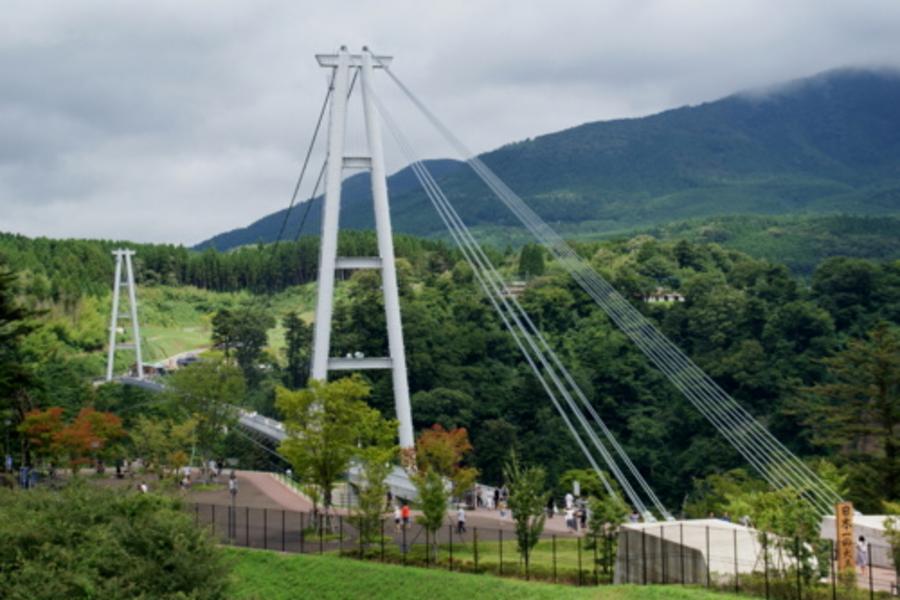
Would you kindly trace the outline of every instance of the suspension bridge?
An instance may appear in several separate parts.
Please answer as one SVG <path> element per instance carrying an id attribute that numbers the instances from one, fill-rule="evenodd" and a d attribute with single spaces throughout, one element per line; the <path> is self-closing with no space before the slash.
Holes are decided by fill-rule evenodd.
<path id="1" fill-rule="evenodd" d="M 276 243 L 280 242 L 309 165 L 326 113 L 328 117 L 327 153 L 306 206 L 306 215 L 324 181 L 318 288 L 311 374 L 322 381 L 334 370 L 386 369 L 391 371 L 401 447 L 413 447 L 412 424 L 381 133 L 383 123 L 472 271 L 478 284 L 584 456 L 611 495 L 619 494 L 605 473 L 616 480 L 625 500 L 649 521 L 674 518 L 602 418 L 551 343 L 509 290 L 499 271 L 486 254 L 381 97 L 375 91 L 374 72 L 381 72 L 463 162 L 464 160 L 494 197 L 511 213 L 697 411 L 701 413 L 763 479 L 775 489 L 791 488 L 821 515 L 830 515 L 841 497 L 698 366 L 608 282 L 455 135 L 453 131 L 393 72 L 391 57 L 379 55 L 364 47 L 358 55 L 342 47 L 338 53 L 316 56 L 320 65 L 331 71 L 321 110 Z M 335 272 L 339 269 L 377 269 L 382 274 L 389 356 L 360 359 L 330 357 L 330 344 Z M 378 257 L 338 257 L 337 252 L 341 185 L 344 169 L 370 170 L 378 249 Z M 368 155 L 346 155 L 344 146 L 348 101 L 357 90 L 362 96 Z M 276 443 L 285 437 L 284 427 L 276 421 L 241 410 L 240 426 Z M 159 384 L 143 380 L 140 368 L 137 378 L 122 378 L 123 383 L 153 388 Z M 410 484 L 400 468 L 392 475 L 397 492 Z M 127 261 L 129 290 L 134 307 L 133 278 Z M 111 331 L 116 327 L 117 314 L 114 310 Z"/>

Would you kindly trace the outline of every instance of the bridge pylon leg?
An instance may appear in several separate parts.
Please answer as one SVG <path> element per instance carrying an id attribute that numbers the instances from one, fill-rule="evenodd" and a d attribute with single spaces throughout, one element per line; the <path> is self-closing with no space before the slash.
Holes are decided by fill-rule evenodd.
<path id="1" fill-rule="evenodd" d="M 405 354 L 383 149 L 379 118 L 372 95 L 374 70 L 389 61 L 390 57 L 379 57 L 375 66 L 372 55 L 364 48 L 362 54 L 351 54 L 344 47 L 335 55 L 318 55 L 318 61 L 323 67 L 335 69 L 329 117 L 325 196 L 323 205 L 317 293 L 311 373 L 314 379 L 326 380 L 330 370 L 391 369 L 396 412 L 399 425 L 399 446 L 410 455 L 414 444 Z M 389 356 L 382 358 L 368 358 L 354 352 L 344 358 L 330 356 L 335 274 L 338 269 L 357 269 L 361 268 L 375 269 L 381 271 Z M 378 251 L 378 256 L 341 258 L 337 256 L 340 204 L 343 171 L 348 168 L 362 168 L 370 171 Z M 361 83 L 368 153 L 366 157 L 346 156 L 344 149 L 350 74 L 355 68 L 358 72 Z"/>

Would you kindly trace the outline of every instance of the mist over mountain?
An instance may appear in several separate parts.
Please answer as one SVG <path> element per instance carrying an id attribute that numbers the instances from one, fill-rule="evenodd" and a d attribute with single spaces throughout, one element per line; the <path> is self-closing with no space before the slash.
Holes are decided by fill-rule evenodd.
<path id="1" fill-rule="evenodd" d="M 670 110 L 647 117 L 589 123 L 508 145 L 482 155 L 482 159 L 544 219 L 567 234 L 593 234 L 653 226 L 679 219 L 740 214 L 780 215 L 793 214 L 897 215 L 900 211 L 900 72 L 888 70 L 843 69 L 767 88 L 737 93 L 712 102 Z M 516 227 L 516 220 L 462 162 L 438 159 L 426 163 L 470 227 Z M 422 235 L 442 235 L 443 226 L 408 167 L 389 177 L 393 226 L 398 231 Z M 341 216 L 342 228 L 372 228 L 373 224 L 368 174 L 358 174 L 345 179 Z M 217 235 L 197 245 L 224 250 L 242 245 L 276 240 L 285 212 L 279 210 L 244 228 Z M 321 202 L 316 199 L 307 214 L 302 234 L 318 234 Z M 301 204 L 292 211 L 284 236 L 293 240 L 307 207 Z"/>

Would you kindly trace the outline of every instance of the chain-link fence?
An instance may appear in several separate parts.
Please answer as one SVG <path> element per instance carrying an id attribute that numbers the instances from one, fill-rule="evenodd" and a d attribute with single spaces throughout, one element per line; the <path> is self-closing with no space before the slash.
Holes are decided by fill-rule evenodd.
<path id="1" fill-rule="evenodd" d="M 863 600 L 897 595 L 897 579 L 889 547 L 869 543 L 865 564 L 851 572 L 837 572 L 833 543 L 824 539 L 813 546 L 729 524 L 709 525 L 686 523 L 628 524 L 602 535 L 545 532 L 526 554 L 521 552 L 513 527 L 459 527 L 451 522 L 432 533 L 414 521 L 404 526 L 387 519 L 366 522 L 352 516 L 208 504 L 191 504 L 196 523 L 208 527 L 224 544 L 297 553 L 328 553 L 384 562 L 580 585 L 596 585 L 614 583 L 692 585 L 781 600 Z"/>

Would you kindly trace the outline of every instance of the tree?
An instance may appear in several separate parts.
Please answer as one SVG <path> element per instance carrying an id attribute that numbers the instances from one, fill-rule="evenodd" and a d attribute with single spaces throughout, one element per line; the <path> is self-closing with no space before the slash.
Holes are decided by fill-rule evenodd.
<path id="1" fill-rule="evenodd" d="M 395 419 L 385 420 L 378 411 L 370 410 L 363 412 L 364 422 L 359 423 L 358 453 L 356 457 L 360 467 L 361 480 L 359 486 L 358 504 L 356 512 L 360 534 L 369 540 L 375 539 L 381 519 L 387 508 L 385 501 L 388 489 L 386 480 L 397 457 L 399 448 L 396 442 L 396 435 L 398 423 Z"/>
<path id="2" fill-rule="evenodd" d="M 518 271 L 521 276 L 526 277 L 533 277 L 543 275 L 545 271 L 544 254 L 543 248 L 536 244 L 527 244 L 521 248 Z"/>
<path id="3" fill-rule="evenodd" d="M 807 582 L 817 576 L 813 568 L 812 563 L 816 550 L 823 550 L 819 536 L 821 516 L 813 506 L 796 490 L 789 487 L 785 487 L 777 490 L 759 491 L 729 498 L 728 510 L 731 514 L 749 516 L 754 527 L 761 532 L 760 536 L 768 536 L 770 532 L 776 534 L 774 538 L 769 537 L 765 543 L 770 548 L 775 548 L 794 558 L 800 566 L 801 573 Z M 819 561 L 820 566 L 828 563 Z"/>
<path id="4" fill-rule="evenodd" d="M 477 450 L 475 454 L 475 460 L 481 475 L 481 481 L 498 485 L 502 480 L 502 471 L 505 460 L 511 449 L 517 449 L 517 440 L 516 427 L 504 419 L 491 419 L 482 422 L 477 431 L 474 445 Z"/>
<path id="5" fill-rule="evenodd" d="M 800 408 L 804 415 L 806 424 L 812 427 L 815 444 L 835 449 L 847 456 L 859 461 L 875 460 L 873 473 L 885 498 L 900 498 L 900 393 L 900 332 L 886 323 L 881 323 L 870 332 L 867 340 L 851 340 L 844 351 L 823 360 L 833 381 L 804 388 L 805 402 L 801 401 Z M 879 510 L 875 505 L 868 510 Z"/>
<path id="6" fill-rule="evenodd" d="M 223 346 L 227 360 L 231 349 L 234 349 L 237 362 L 244 374 L 245 379 L 251 386 L 255 386 L 259 380 L 257 363 L 268 340 L 267 333 L 275 324 L 274 317 L 261 308 L 251 305 L 245 305 L 233 311 L 224 309 L 217 312 L 212 321 L 213 328 L 212 339 L 215 344 Z"/>
<path id="7" fill-rule="evenodd" d="M 76 474 L 79 468 L 91 459 L 95 461 L 103 457 L 112 442 L 125 437 L 120 418 L 111 413 L 101 412 L 89 407 L 84 407 L 70 424 L 63 421 L 63 409 L 59 407 L 52 407 L 43 411 L 35 410 L 28 413 L 19 428 L 28 440 L 36 456 L 56 465 L 67 457 L 70 466 Z"/>
<path id="8" fill-rule="evenodd" d="M 542 468 L 534 466 L 523 469 L 518 460 L 516 453 L 512 452 L 509 460 L 504 471 L 504 476 L 509 492 L 508 504 L 515 524 L 517 544 L 520 553 L 524 558 L 527 573 L 528 573 L 530 553 L 538 541 L 543 530 L 546 517 L 545 508 L 550 494 L 544 489 L 545 473 Z"/>
<path id="9" fill-rule="evenodd" d="M 62 449 L 59 443 L 58 436 L 65 426 L 63 418 L 63 409 L 59 407 L 52 407 L 42 411 L 37 409 L 27 412 L 17 430 L 24 435 L 35 457 L 57 465 L 62 460 Z"/>
<path id="10" fill-rule="evenodd" d="M 195 432 L 197 449 L 202 461 L 202 468 L 206 474 L 209 462 L 219 450 L 219 445 L 225 434 L 227 428 L 234 425 L 236 418 L 235 408 L 240 404 L 245 394 L 246 388 L 241 370 L 223 362 L 208 360 L 202 360 L 176 371 L 169 379 L 169 398 L 174 407 L 182 413 L 185 418 L 192 418 L 196 424 Z"/>
<path id="11" fill-rule="evenodd" d="M 234 327 L 233 316 L 230 310 L 224 308 L 217 311 L 211 320 L 212 328 L 212 343 L 216 346 L 221 346 L 223 350 L 226 360 L 230 357 L 230 352 L 236 342 Z"/>
<path id="12" fill-rule="evenodd" d="M 322 493 L 326 514 L 332 505 L 332 491 L 334 484 L 349 468 L 351 459 L 363 449 L 378 445 L 384 442 L 385 421 L 377 411 L 365 404 L 371 388 L 358 375 L 329 382 L 311 380 L 308 388 L 294 391 L 279 387 L 276 391 L 276 406 L 282 415 L 287 436 L 278 449 L 291 463 L 295 472 L 302 480 L 314 484 Z"/>
<path id="13" fill-rule="evenodd" d="M 14 416 L 14 423 L 21 423 L 27 413 L 33 406 L 29 390 L 37 384 L 36 370 L 27 358 L 22 345 L 26 337 L 39 328 L 36 318 L 42 314 L 25 306 L 19 301 L 17 287 L 18 275 L 7 267 L 2 257 L 0 257 L 0 409 Z M 26 440 L 24 461 L 28 462 L 29 446 Z"/>
<path id="14" fill-rule="evenodd" d="M 155 471 L 160 478 L 165 477 L 167 467 L 177 474 L 179 468 L 186 465 L 187 453 L 196 442 L 196 433 L 197 421 L 191 417 L 180 422 L 170 419 L 156 419 L 141 415 L 132 429 L 130 435 L 136 454 L 140 457 L 146 466 Z"/>
<path id="15" fill-rule="evenodd" d="M 462 462 L 464 458 L 472 449 L 466 429 L 462 428 L 456 428 L 448 431 L 437 424 L 421 433 L 416 444 L 416 458 L 419 470 L 424 472 L 431 471 L 437 472 L 439 476 L 447 478 L 451 482 L 454 496 L 459 497 L 473 486 L 478 474 L 477 469 L 463 466 Z"/>
<path id="16" fill-rule="evenodd" d="M 287 363 L 285 371 L 284 382 L 289 389 L 298 389 L 305 384 L 309 376 L 309 366 L 312 337 L 312 328 L 303 321 L 296 312 L 291 311 L 284 318 L 282 323 L 285 330 L 285 345 L 284 352 Z"/>
<path id="17" fill-rule="evenodd" d="M 417 422 L 428 424 L 439 424 L 445 428 L 466 427 L 470 426 L 474 418 L 474 401 L 470 395 L 462 391 L 445 388 L 438 388 L 428 391 L 419 391 L 412 395 L 411 402 L 412 413 Z"/>
<path id="18" fill-rule="evenodd" d="M 592 549 L 597 544 L 597 560 L 600 565 L 613 563 L 617 552 L 618 539 L 615 535 L 620 525 L 625 522 L 629 514 L 629 508 L 619 494 L 614 495 L 605 494 L 601 496 L 590 496 L 588 503 L 590 517 L 587 525 L 589 533 L 586 537 L 585 548 Z M 599 539 L 608 539 L 608 543 L 599 543 Z"/>
<path id="19" fill-rule="evenodd" d="M 0 598 L 102 598 L 109 600 L 136 598 L 219 600 L 229 597 L 229 563 L 211 534 L 194 525 L 193 518 L 178 500 L 168 497 L 115 490 L 78 481 L 59 489 L 38 488 L 25 493 L 0 489 L 0 573 Z"/>
<path id="20" fill-rule="evenodd" d="M 75 474 L 83 464 L 93 461 L 95 463 L 105 456 L 112 443 L 126 436 L 119 417 L 111 413 L 101 412 L 89 407 L 84 407 L 71 423 L 63 428 L 56 434 L 57 442 L 64 453 L 68 456 L 69 464 Z"/>
<path id="21" fill-rule="evenodd" d="M 900 577 L 900 502 L 884 502 L 884 513 L 890 516 L 884 520 L 883 524 L 886 538 L 891 547 L 891 554 L 896 576 Z"/>
<path id="22" fill-rule="evenodd" d="M 449 495 L 444 478 L 435 470 L 429 470 L 422 472 L 418 472 L 413 477 L 413 482 L 417 489 L 419 505 L 421 512 L 416 521 L 427 530 L 431 537 L 431 543 L 428 551 L 436 554 L 437 544 L 436 533 L 443 525 L 447 510 Z"/>

